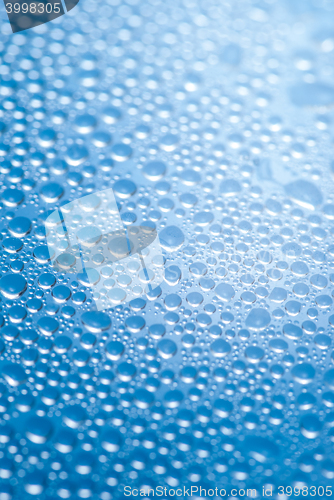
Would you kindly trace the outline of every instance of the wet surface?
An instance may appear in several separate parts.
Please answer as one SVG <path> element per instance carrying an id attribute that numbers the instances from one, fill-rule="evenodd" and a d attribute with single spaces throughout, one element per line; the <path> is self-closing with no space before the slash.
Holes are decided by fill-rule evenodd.
<path id="1" fill-rule="evenodd" d="M 192 485 L 262 489 L 262 485 L 318 486 L 331 484 L 334 476 L 333 431 L 334 384 L 333 351 L 334 242 L 333 149 L 333 6 L 331 2 L 180 2 L 81 2 L 69 14 L 28 32 L 12 35 L 8 23 L 1 22 L 0 141 L 1 222 L 0 333 L 0 493 L 4 499 L 29 498 L 50 499 L 85 498 L 107 500 L 124 498 L 124 486 L 141 487 Z M 113 188 L 117 204 L 110 207 L 110 215 L 119 211 L 124 227 L 141 226 L 158 233 L 165 259 L 163 283 L 126 303 L 98 312 L 93 287 L 100 282 L 112 297 L 117 278 L 98 251 L 92 273 L 69 273 L 74 258 L 60 259 L 58 273 L 52 263 L 64 246 L 49 245 L 48 237 L 58 224 L 50 216 L 57 209 L 65 210 L 68 203 L 91 194 L 80 214 L 88 224 L 97 191 Z M 130 281 L 121 279 L 116 289 L 126 291 Z M 117 256 L 124 253 L 121 241 Z M 123 274 L 121 259 L 117 273 Z"/>

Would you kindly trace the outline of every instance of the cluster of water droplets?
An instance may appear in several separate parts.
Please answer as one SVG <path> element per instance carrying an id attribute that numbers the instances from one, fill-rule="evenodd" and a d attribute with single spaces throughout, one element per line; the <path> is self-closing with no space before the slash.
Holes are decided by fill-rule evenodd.
<path id="1" fill-rule="evenodd" d="M 106 500 L 124 497 L 123 486 L 142 487 L 192 485 L 249 488 L 283 484 L 297 486 L 330 484 L 334 476 L 334 381 L 333 356 L 334 212 L 332 146 L 333 67 L 334 33 L 330 25 L 331 3 L 294 2 L 208 1 L 141 2 L 112 0 L 97 2 L 83 0 L 71 13 L 37 29 L 14 35 L 2 24 L 0 83 L 1 274 L 0 357 L 2 381 L 0 385 L 0 499 L 37 497 L 41 499 L 88 498 Z M 78 198 L 112 187 L 124 226 L 143 225 L 157 230 L 164 253 L 164 282 L 151 293 L 103 312 L 96 310 L 93 293 L 84 276 L 54 271 L 46 239 L 49 229 L 45 223 L 51 212 Z"/>

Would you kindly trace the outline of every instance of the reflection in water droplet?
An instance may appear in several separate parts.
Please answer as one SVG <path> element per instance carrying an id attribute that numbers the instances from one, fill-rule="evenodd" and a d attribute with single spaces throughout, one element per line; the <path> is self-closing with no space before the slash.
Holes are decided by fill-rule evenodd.
<path id="1" fill-rule="evenodd" d="M 246 326 L 252 330 L 262 330 L 268 326 L 271 320 L 270 314 L 265 309 L 259 308 L 253 308 L 246 319 Z"/>
<path id="2" fill-rule="evenodd" d="M 317 187 L 312 183 L 306 180 L 300 179 L 289 184 L 285 186 L 286 193 L 294 202 L 303 207 L 311 210 L 315 210 L 318 206 L 322 204 L 323 200 L 323 196 Z"/>
<path id="3" fill-rule="evenodd" d="M 42 187 L 40 192 L 41 194 L 42 199 L 48 203 L 53 203 L 57 201 L 62 197 L 64 192 L 62 187 L 60 184 L 56 183 L 49 183 Z"/>
<path id="4" fill-rule="evenodd" d="M 24 293 L 27 288 L 27 281 L 22 275 L 18 274 L 13 274 L 9 273 L 4 276 L 0 279 L 0 291 L 4 296 L 8 298 L 13 299 L 17 298 Z"/>
<path id="5" fill-rule="evenodd" d="M 211 485 L 245 487 L 276 482 L 298 488 L 331 484 L 334 474 L 332 455 L 334 392 L 332 332 L 334 229 L 332 134 L 333 86 L 322 70 L 329 69 L 334 45 L 327 8 L 319 1 L 311 23 L 304 15 L 302 37 L 281 26 L 299 26 L 301 13 L 281 2 L 260 5 L 252 0 L 236 19 L 232 3 L 212 6 L 195 0 L 185 8 L 157 0 L 148 8 L 132 0 L 125 4 L 112 0 L 100 14 L 89 1 L 80 15 L 69 18 L 71 29 L 59 22 L 37 35 L 27 30 L 10 37 L 2 33 L 1 53 L 0 166 L 1 185 L 0 366 L 1 453 L 0 460 L 0 498 L 116 498 L 121 485 L 148 489 L 161 483 L 171 488 Z M 157 234 L 163 248 L 163 256 L 156 256 L 147 242 L 158 244 Z M 268 43 L 268 33 L 274 33 L 273 44 Z M 97 304 L 103 302 L 105 311 L 97 311 Z"/>
<path id="6" fill-rule="evenodd" d="M 159 237 L 161 245 L 165 250 L 171 251 L 175 251 L 179 249 L 182 245 L 184 241 L 184 235 L 180 228 L 172 225 L 165 228 L 159 233 Z"/>

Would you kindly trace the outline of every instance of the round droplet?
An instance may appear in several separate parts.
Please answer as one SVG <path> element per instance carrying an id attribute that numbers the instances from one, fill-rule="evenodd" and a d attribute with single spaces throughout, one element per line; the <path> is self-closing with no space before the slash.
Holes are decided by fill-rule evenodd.
<path id="1" fill-rule="evenodd" d="M 71 297 L 71 292 L 70 288 L 64 285 L 59 285 L 55 287 L 54 287 L 52 291 L 52 296 L 54 297 L 55 301 L 59 303 L 63 303 L 70 299 L 70 295 Z"/>
<path id="2" fill-rule="evenodd" d="M 86 413 L 83 407 L 82 407 L 78 405 L 72 405 L 74 406 L 69 406 L 63 410 L 63 414 L 62 415 L 64 423 L 69 427 L 75 429 L 77 428 L 85 421 L 86 417 Z"/>
<path id="3" fill-rule="evenodd" d="M 31 230 L 31 220 L 26 217 L 15 217 L 9 222 L 8 227 L 8 228 L 12 235 L 16 237 L 21 238 L 27 235 Z"/>
<path id="4" fill-rule="evenodd" d="M 148 163 L 143 167 L 142 171 L 144 176 L 151 181 L 157 181 L 159 180 L 165 175 L 166 171 L 166 167 L 164 163 L 160 161 L 153 161 Z"/>
<path id="5" fill-rule="evenodd" d="M 59 327 L 59 323 L 58 322 L 55 318 L 49 317 L 43 317 L 38 320 L 38 321 L 37 325 L 42 333 L 45 335 L 50 336 L 57 331 Z"/>
<path id="6" fill-rule="evenodd" d="M 257 331 L 258 330 L 262 330 L 267 327 L 270 323 L 271 319 L 269 312 L 262 308 L 255 308 L 251 310 L 246 319 L 246 325 L 249 329 Z"/>
<path id="7" fill-rule="evenodd" d="M 303 385 L 305 385 L 310 384 L 313 380 L 315 376 L 315 370 L 313 366 L 311 364 L 307 363 L 301 363 L 295 366 L 294 366 L 291 372 L 294 379 L 299 383 Z"/>
<path id="8" fill-rule="evenodd" d="M 231 348 L 230 344 L 223 339 L 221 338 L 216 339 L 211 345 L 210 349 L 212 353 L 215 357 L 220 358 L 224 357 L 230 353 L 231 349 Z"/>
<path id="9" fill-rule="evenodd" d="M 69 164 L 73 166 L 77 166 L 84 162 L 88 156 L 89 154 L 87 149 L 84 145 L 74 144 L 68 148 L 66 156 L 66 160 Z"/>
<path id="10" fill-rule="evenodd" d="M 101 437 L 101 446 L 107 451 L 111 453 L 114 453 L 118 451 L 120 447 L 121 443 L 121 434 L 115 429 L 105 429 Z"/>
<path id="11" fill-rule="evenodd" d="M 221 183 L 220 188 L 220 193 L 224 196 L 228 197 L 235 196 L 240 192 L 241 192 L 241 186 L 239 182 L 233 179 L 226 179 Z"/>
<path id="12" fill-rule="evenodd" d="M 103 110 L 102 117 L 103 115 L 103 120 L 108 124 L 113 124 L 120 119 L 121 115 L 120 111 L 117 108 L 110 106 Z"/>
<path id="13" fill-rule="evenodd" d="M 27 283 L 25 279 L 22 275 L 18 274 L 8 273 L 0 279 L 0 291 L 6 298 L 13 299 L 17 298 L 23 294 L 27 288 Z"/>
<path id="14" fill-rule="evenodd" d="M 42 444 L 46 442 L 52 431 L 52 424 L 50 418 L 44 417 L 32 416 L 34 417 L 29 418 L 26 424 L 26 435 L 29 440 L 34 443 L 38 444 Z"/>
<path id="15" fill-rule="evenodd" d="M 131 157 L 132 153 L 132 149 L 129 145 L 121 143 L 117 144 L 115 144 L 112 148 L 112 158 L 117 161 L 119 162 L 123 162 L 127 160 Z"/>
<path id="16" fill-rule="evenodd" d="M 304 415 L 301 419 L 301 431 L 304 436 L 309 439 L 314 439 L 319 435 L 322 428 L 322 425 L 319 419 L 316 415 L 310 414 L 306 414 L 308 415 Z"/>
<path id="17" fill-rule="evenodd" d="M 259 363 L 264 356 L 264 350 L 261 348 L 257 346 L 250 346 L 246 348 L 245 352 L 245 356 L 249 361 L 249 362 L 254 364 Z"/>
<path id="18" fill-rule="evenodd" d="M 107 295 L 112 304 L 119 304 L 125 300 L 127 296 L 126 291 L 120 288 L 115 288 L 111 290 L 110 290 Z"/>
<path id="19" fill-rule="evenodd" d="M 40 191 L 41 196 L 45 202 L 50 203 L 54 203 L 60 199 L 63 195 L 64 191 L 61 185 L 57 183 L 52 182 L 43 186 Z"/>
<path id="20" fill-rule="evenodd" d="M 144 328 L 146 323 L 145 322 L 144 318 L 141 316 L 131 316 L 126 319 L 125 324 L 129 331 L 130 331 L 134 333 L 138 332 Z"/>
<path id="21" fill-rule="evenodd" d="M 5 189 L 1 196 L 2 201 L 6 206 L 11 207 L 16 207 L 22 203 L 24 199 L 24 195 L 23 192 L 17 189 Z"/>
<path id="22" fill-rule="evenodd" d="M 300 179 L 285 186 L 285 190 L 288 196 L 296 203 L 301 206 L 310 210 L 315 210 L 318 206 L 322 204 L 323 200 L 322 194 L 316 186 L 312 183 L 303 179 Z"/>
<path id="23" fill-rule="evenodd" d="M 124 351 L 124 345 L 119 341 L 111 341 L 113 342 L 109 342 L 106 346 L 106 356 L 110 359 L 114 361 L 119 360 L 122 355 Z"/>
<path id="24" fill-rule="evenodd" d="M 231 402 L 227 400 L 223 399 L 217 399 L 214 403 L 213 409 L 214 413 L 220 417 L 221 418 L 227 418 L 231 413 L 233 409 L 233 406 Z"/>
<path id="25" fill-rule="evenodd" d="M 87 114 L 83 114 L 85 115 L 80 115 L 76 117 L 74 121 L 74 125 L 76 129 L 79 133 L 86 134 L 87 134 L 93 131 L 97 124 L 97 122 L 94 116 Z"/>
<path id="26" fill-rule="evenodd" d="M 102 233 L 100 229 L 98 227 L 90 225 L 82 228 L 77 231 L 76 236 L 78 240 L 84 247 L 89 248 L 94 246 L 98 244 L 100 241 L 102 237 Z"/>
<path id="27" fill-rule="evenodd" d="M 160 340 L 157 346 L 158 352 L 164 359 L 169 359 L 173 357 L 176 353 L 177 352 L 177 348 L 176 343 L 169 339 L 163 339 L 161 340 Z"/>
<path id="28" fill-rule="evenodd" d="M 221 283 L 215 288 L 215 292 L 219 299 L 224 300 L 222 301 L 227 302 L 231 301 L 235 294 L 235 292 L 232 286 L 226 283 Z"/>
<path id="29" fill-rule="evenodd" d="M 118 260 L 124 259 L 126 257 L 131 254 L 134 248 L 134 245 L 130 239 L 124 234 L 125 235 L 113 237 L 110 241 L 109 240 L 108 246 L 110 253 Z"/>
<path id="30" fill-rule="evenodd" d="M 302 329 L 298 326 L 293 324 L 287 324 L 283 326 L 283 332 L 286 337 L 290 339 L 297 340 L 302 337 L 303 331 L 302 333 Z"/>
<path id="31" fill-rule="evenodd" d="M 81 319 L 83 324 L 90 332 L 95 333 L 99 333 L 106 330 L 110 328 L 111 324 L 111 320 L 109 316 L 105 313 L 97 311 L 89 311 L 82 314 Z"/>
<path id="32" fill-rule="evenodd" d="M 127 179 L 121 179 L 123 180 L 116 181 L 113 187 L 115 193 L 119 198 L 124 199 L 131 197 L 136 191 L 137 188 L 135 184 L 131 181 Z"/>
<path id="33" fill-rule="evenodd" d="M 171 251 L 175 251 L 179 249 L 182 245 L 184 241 L 184 235 L 180 228 L 176 226 L 168 226 L 162 230 L 159 234 L 159 239 L 162 247 L 166 250 Z"/>
<path id="34" fill-rule="evenodd" d="M 9 385 L 13 387 L 16 387 L 22 384 L 26 381 L 27 377 L 26 373 L 22 366 L 21 366 L 17 364 L 12 363 L 5 365 L 2 369 L 2 374 Z"/>

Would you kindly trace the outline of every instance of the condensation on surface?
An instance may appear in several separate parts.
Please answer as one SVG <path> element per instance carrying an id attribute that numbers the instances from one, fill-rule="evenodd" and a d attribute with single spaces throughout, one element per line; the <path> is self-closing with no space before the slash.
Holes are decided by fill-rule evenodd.
<path id="1" fill-rule="evenodd" d="M 333 431 L 334 383 L 333 327 L 334 235 L 333 156 L 333 4 L 328 1 L 196 1 L 148 2 L 109 0 L 105 2 L 82 0 L 73 11 L 52 22 L 13 36 L 7 21 L 1 22 L 0 63 L 1 300 L 0 325 L 0 497 L 7 499 L 124 499 L 124 486 L 143 488 L 188 486 L 271 489 L 283 484 L 298 487 L 330 485 L 334 478 Z M 120 259 L 112 275 L 103 252 L 96 252 L 91 273 L 68 272 L 74 259 L 65 259 L 62 270 L 52 266 L 59 250 L 47 244 L 53 230 L 62 252 L 68 244 L 53 213 L 65 213 L 69 203 L 90 200 L 72 222 L 80 226 L 80 216 L 90 225 L 89 212 L 99 192 L 112 189 L 116 199 L 109 207 L 111 219 L 117 212 L 126 231 L 137 225 L 158 234 L 164 258 L 154 263 L 163 274 L 163 282 L 149 290 L 144 285 L 150 276 L 142 275 L 144 294 L 103 311 L 97 310 L 92 283 L 99 284 L 112 295 L 117 277 L 125 273 Z M 124 256 L 122 244 L 112 247 L 116 256 Z M 125 278 L 117 289 L 126 291 L 129 282 Z"/>

